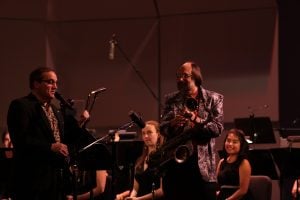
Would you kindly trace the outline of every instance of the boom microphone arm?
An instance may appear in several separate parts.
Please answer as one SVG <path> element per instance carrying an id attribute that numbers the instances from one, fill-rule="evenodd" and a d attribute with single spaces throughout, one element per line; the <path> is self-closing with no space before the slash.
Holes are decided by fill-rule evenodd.
<path id="1" fill-rule="evenodd" d="M 131 61 L 130 59 L 120 45 L 119 40 L 118 42 L 114 33 L 114 38 L 115 42 L 114 44 L 115 46 L 121 53 L 132 68 L 137 75 L 141 80 L 145 86 L 151 94 L 155 100 L 159 103 L 160 107 L 162 107 L 162 105 L 159 98 L 158 98 L 145 79 L 137 68 Z"/>

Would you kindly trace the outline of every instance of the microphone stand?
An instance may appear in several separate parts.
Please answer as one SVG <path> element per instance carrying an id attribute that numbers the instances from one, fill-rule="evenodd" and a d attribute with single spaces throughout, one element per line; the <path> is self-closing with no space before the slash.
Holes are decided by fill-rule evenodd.
<path id="1" fill-rule="evenodd" d="M 299 198 L 299 177 L 297 177 L 296 180 L 296 196 L 295 200 L 298 200 Z"/>
<path id="2" fill-rule="evenodd" d="M 252 140 L 253 144 L 253 149 L 255 149 L 255 143 L 256 145 L 258 135 L 256 131 L 255 122 L 255 118 L 254 109 L 250 107 L 247 108 L 252 110 L 250 110 L 251 112 L 249 116 L 250 129 L 250 133 L 252 137 L 249 138 Z"/>
<path id="3" fill-rule="evenodd" d="M 116 130 L 110 131 L 109 134 L 106 135 L 102 137 L 87 145 L 79 150 L 79 154 L 80 153 L 91 147 L 95 144 L 99 143 L 99 142 L 104 140 L 108 138 L 112 138 L 113 140 L 111 141 L 114 141 L 114 137 L 116 132 L 118 132 L 118 131 L 123 129 L 127 129 L 133 126 L 134 122 L 132 121 L 130 122 L 129 122 L 123 125 Z"/>
<path id="4" fill-rule="evenodd" d="M 152 186 L 152 192 L 151 190 L 152 196 L 152 200 L 156 199 L 155 198 L 155 183 L 153 181 Z"/>
<path id="5" fill-rule="evenodd" d="M 130 121 L 132 122 L 125 123 L 125 124 L 121 126 L 116 130 L 108 131 L 110 132 L 106 135 L 102 137 L 101 137 L 93 142 L 80 149 L 79 152 L 80 153 L 88 149 L 94 145 L 104 140 L 105 141 L 110 138 L 110 139 L 112 146 L 112 166 L 112 170 L 111 175 L 112 179 L 111 192 L 113 197 L 115 194 L 115 175 L 114 171 L 116 167 L 116 163 L 114 159 L 115 159 L 116 155 L 116 147 L 115 143 L 117 143 L 113 140 L 115 140 L 115 133 L 123 129 L 127 129 L 133 126 L 134 125 L 134 121 Z"/>
<path id="6" fill-rule="evenodd" d="M 75 164 L 72 166 L 73 170 L 72 168 L 73 190 L 73 199 L 76 200 L 77 200 L 77 188 L 78 170 L 78 162 L 77 164 L 75 160 Z M 85 110 L 86 110 L 90 113 L 91 113 L 97 97 L 97 92 L 94 96 L 92 103 L 91 102 L 90 98 L 92 94 L 93 93 L 89 93 L 87 99 L 86 98 Z M 108 137 L 107 135 L 105 136 L 100 138 L 90 144 L 89 144 L 78 151 L 78 153 L 80 153 L 84 151 L 92 146 L 97 143 L 101 141 L 106 139 Z M 89 121 L 90 120 L 86 120 L 80 125 L 82 129 L 84 129 L 88 132 L 86 129 L 86 125 Z"/>
<path id="7" fill-rule="evenodd" d="M 162 106 L 163 108 L 163 106 L 160 101 L 160 100 L 156 95 L 140 72 L 136 67 L 131 61 L 125 52 L 121 47 L 119 44 L 119 42 L 115 39 L 115 35 L 113 38 L 114 38 L 112 42 L 114 42 L 114 43 L 117 48 L 121 53 L 126 60 L 132 68 L 137 75 L 141 80 L 148 90 L 153 97 L 158 103 L 161 109 Z M 160 114 L 159 112 L 159 116 L 160 118 Z M 160 113 L 160 108 L 159 111 Z"/>
<path id="8" fill-rule="evenodd" d="M 89 102 L 91 102 L 90 98 L 92 94 L 93 93 L 89 93 L 87 98 L 86 100 L 85 111 L 86 109 L 89 113 L 90 114 L 91 114 L 93 107 L 95 103 L 97 97 L 97 93 L 95 94 L 93 99 L 92 103 Z M 86 129 L 86 125 L 89 121 L 89 119 L 85 121 L 84 121 L 82 125 L 81 123 L 81 127 L 84 129 Z"/>
<path id="9" fill-rule="evenodd" d="M 67 113 L 67 108 L 68 110 L 68 111 L 73 113 L 75 111 L 73 107 L 73 101 L 72 99 L 68 99 L 68 101 L 64 100 L 60 93 L 56 92 L 55 94 L 55 98 L 60 102 L 60 109 L 64 118 L 66 117 Z M 60 192 L 59 198 L 60 200 L 64 200 L 66 195 L 64 189 L 65 185 L 64 174 L 65 173 L 64 170 L 66 169 L 60 169 L 59 174 L 59 183 L 60 181 L 59 190 L 59 194 Z M 76 181 L 76 175 L 73 170 L 69 170 L 70 174 L 71 172 L 71 177 L 72 181 L 71 185 L 73 188 L 73 199 L 76 200 L 77 200 L 77 196 Z M 69 163 L 68 159 L 64 160 L 67 162 L 68 167 L 70 166 Z M 76 164 L 71 167 L 74 168 L 77 166 Z"/>

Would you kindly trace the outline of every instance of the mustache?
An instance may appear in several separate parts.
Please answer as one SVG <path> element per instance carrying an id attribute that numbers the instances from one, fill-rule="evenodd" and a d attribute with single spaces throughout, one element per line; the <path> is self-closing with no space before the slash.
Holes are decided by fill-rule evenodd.
<path id="1" fill-rule="evenodd" d="M 181 91 L 184 90 L 188 90 L 188 84 L 184 82 L 180 81 L 178 81 L 177 84 L 177 89 Z"/>

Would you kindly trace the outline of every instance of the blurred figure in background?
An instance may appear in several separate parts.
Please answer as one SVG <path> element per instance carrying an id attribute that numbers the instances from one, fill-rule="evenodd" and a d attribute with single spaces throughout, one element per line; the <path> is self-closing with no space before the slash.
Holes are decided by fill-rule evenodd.
<path id="1" fill-rule="evenodd" d="M 13 156 L 13 145 L 11 140 L 10 135 L 7 129 L 4 129 L 4 130 L 2 134 L 2 142 L 4 149 L 4 157 L 7 158 L 12 158 Z"/>
<path id="2" fill-rule="evenodd" d="M 3 148 L 1 149 L 0 164 L 0 199 L 11 199 L 12 195 L 12 187 L 11 189 L 13 171 L 12 168 L 13 149 L 13 145 L 10 138 L 10 135 L 6 127 L 2 133 L 2 144 Z"/>

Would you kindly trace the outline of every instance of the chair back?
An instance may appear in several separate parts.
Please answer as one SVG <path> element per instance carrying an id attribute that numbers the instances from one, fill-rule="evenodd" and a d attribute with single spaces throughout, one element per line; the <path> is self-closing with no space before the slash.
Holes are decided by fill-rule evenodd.
<path id="1" fill-rule="evenodd" d="M 253 197 L 253 200 L 271 200 L 272 196 L 272 181 L 270 177 L 263 175 L 253 175 L 250 177 L 250 181 L 249 190 Z"/>

